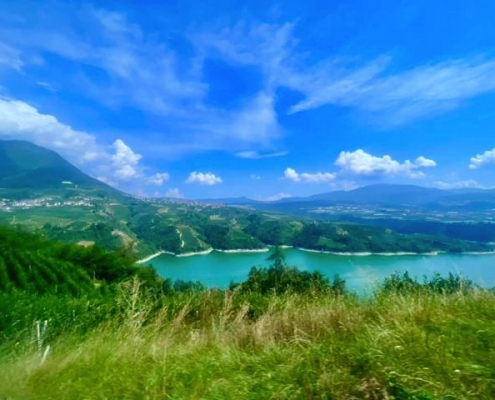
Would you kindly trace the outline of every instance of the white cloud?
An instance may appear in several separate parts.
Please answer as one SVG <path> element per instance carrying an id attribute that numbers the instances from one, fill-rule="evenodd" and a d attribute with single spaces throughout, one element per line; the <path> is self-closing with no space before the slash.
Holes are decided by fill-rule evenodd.
<path id="1" fill-rule="evenodd" d="M 428 159 L 422 156 L 420 156 L 415 160 L 414 164 L 419 167 L 430 168 L 428 167 L 433 167 L 437 166 L 437 164 L 434 160 Z"/>
<path id="2" fill-rule="evenodd" d="M 250 174 L 250 179 L 255 180 L 260 180 L 261 178 L 261 176 L 256 174 Z"/>
<path id="3" fill-rule="evenodd" d="M 287 168 L 284 172 L 284 178 L 296 182 L 317 183 L 321 183 L 330 182 L 334 180 L 336 176 L 334 173 L 327 172 L 305 173 L 298 173 L 295 169 L 291 168 Z"/>
<path id="4" fill-rule="evenodd" d="M 148 177 L 143 171 L 143 167 L 139 164 L 142 159 L 142 155 L 135 152 L 123 141 L 121 139 L 117 139 L 113 144 L 114 154 L 110 156 L 113 168 L 113 177 L 118 180 L 125 181 L 129 181 L 133 180 L 137 183 L 147 186 L 160 186 L 171 178 L 168 173 L 156 173 Z"/>
<path id="5" fill-rule="evenodd" d="M 436 166 L 436 162 L 421 156 L 416 159 L 414 163 L 408 160 L 401 163 L 393 159 L 388 154 L 381 157 L 374 156 L 360 149 L 352 152 L 342 151 L 334 164 L 341 168 L 341 173 L 348 173 L 365 176 L 384 175 L 403 175 L 412 178 L 420 178 L 424 177 L 424 173 L 418 169 Z"/>
<path id="6" fill-rule="evenodd" d="M 170 179 L 170 175 L 167 173 L 157 173 L 147 178 L 147 183 L 151 185 L 160 186 L 162 186 L 164 182 L 169 180 Z"/>
<path id="7" fill-rule="evenodd" d="M 482 189 L 485 188 L 476 181 L 476 180 L 471 179 L 469 180 L 460 181 L 454 182 L 448 182 L 438 181 L 434 183 L 435 186 L 441 189 L 459 189 L 474 188 L 478 188 Z"/>
<path id="8" fill-rule="evenodd" d="M 471 158 L 470 161 L 469 168 L 472 169 L 476 169 L 486 164 L 494 163 L 495 161 L 495 147 L 494 149 L 485 151 L 484 153 L 480 154 L 477 155 Z"/>
<path id="9" fill-rule="evenodd" d="M 179 189 L 177 188 L 172 188 L 166 191 L 168 192 L 165 193 L 165 197 L 172 198 L 183 198 L 183 196 Z"/>
<path id="10" fill-rule="evenodd" d="M 8 99 L 0 97 L 0 136 L 5 139 L 18 139 L 30 141 L 41 146 L 54 150 L 60 153 L 70 161 L 80 165 L 86 162 L 105 159 L 108 155 L 102 146 L 97 144 L 95 136 L 82 131 L 75 130 L 72 127 L 61 122 L 55 117 L 51 115 L 42 113 L 30 105 L 22 101 Z"/>
<path id="11" fill-rule="evenodd" d="M 206 172 L 206 173 L 194 171 L 190 173 L 189 177 L 187 178 L 186 183 L 198 183 L 202 185 L 206 185 L 211 186 L 222 183 L 222 179 L 219 177 L 210 172 Z"/>
<path id="12" fill-rule="evenodd" d="M 296 171 L 296 170 L 291 168 L 287 168 L 284 172 L 284 178 L 287 179 L 291 180 L 295 182 L 299 182 L 301 180 L 299 175 Z"/>
<path id="13" fill-rule="evenodd" d="M 142 157 L 141 155 L 136 153 L 120 139 L 118 139 L 112 144 L 115 152 L 111 157 L 112 163 L 115 168 L 114 175 L 117 178 L 121 180 L 129 180 L 138 177 L 139 173 L 137 168 L 139 162 Z"/>
<path id="14" fill-rule="evenodd" d="M 453 59 L 419 65 L 409 69 L 395 72 L 392 57 L 382 56 L 370 61 L 350 57 L 345 58 L 329 57 L 309 62 L 308 57 L 297 49 L 299 41 L 294 34 L 295 24 L 273 24 L 240 22 L 231 26 L 194 36 L 195 43 L 204 54 L 211 54 L 235 65 L 246 65 L 258 67 L 264 75 L 265 93 L 271 93 L 278 88 L 286 87 L 302 94 L 304 98 L 291 106 L 288 113 L 296 113 L 328 105 L 353 108 L 374 115 L 377 121 L 385 125 L 396 125 L 445 112 L 462 106 L 464 101 L 479 95 L 495 91 L 495 58 L 471 57 L 463 59 Z"/>

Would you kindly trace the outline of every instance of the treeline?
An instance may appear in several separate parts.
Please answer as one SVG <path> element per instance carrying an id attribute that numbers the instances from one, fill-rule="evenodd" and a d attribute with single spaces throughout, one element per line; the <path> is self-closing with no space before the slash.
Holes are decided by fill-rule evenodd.
<path id="1" fill-rule="evenodd" d="M 495 241 L 495 224 L 490 222 L 464 223 L 460 222 L 448 223 L 443 223 L 438 221 L 416 220 L 380 219 L 372 219 L 352 218 L 348 217 L 347 219 L 352 220 L 357 223 L 364 224 L 368 224 L 380 227 L 390 228 L 397 232 L 407 234 L 421 233 L 431 235 L 437 235 L 471 241 L 486 242 L 491 242 Z"/>
<path id="2" fill-rule="evenodd" d="M 409 252 L 422 253 L 434 251 L 443 251 L 453 253 L 473 251 L 487 251 L 493 248 L 485 243 L 469 242 L 443 236 L 437 236 L 422 234 L 413 234 L 407 235 L 394 232 L 390 229 L 378 227 L 348 223 L 307 223 L 293 239 L 293 246 L 323 251 L 344 252 L 373 252 L 377 253 L 394 252 Z"/>

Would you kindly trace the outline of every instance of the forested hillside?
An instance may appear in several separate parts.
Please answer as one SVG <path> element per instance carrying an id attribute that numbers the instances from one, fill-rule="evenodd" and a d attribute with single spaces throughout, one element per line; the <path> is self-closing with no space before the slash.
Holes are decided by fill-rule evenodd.
<path id="1" fill-rule="evenodd" d="M 85 247 L 73 244 L 67 244 L 48 240 L 43 237 L 4 227 L 0 227 L 0 292 L 8 293 L 20 291 L 35 294 L 43 294 L 48 293 L 78 295 L 102 289 L 107 285 L 121 281 L 137 274 L 143 279 L 153 275 L 149 268 L 142 268 L 135 266 L 135 258 L 126 251 L 108 252 L 96 246 Z"/>

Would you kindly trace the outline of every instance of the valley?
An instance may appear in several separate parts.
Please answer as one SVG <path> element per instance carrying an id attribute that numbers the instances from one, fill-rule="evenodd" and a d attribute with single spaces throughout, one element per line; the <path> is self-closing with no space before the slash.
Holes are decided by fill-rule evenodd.
<path id="1" fill-rule="evenodd" d="M 447 252 L 453 253 L 490 251 L 494 248 L 489 242 L 495 241 L 495 224 L 491 224 L 493 209 L 473 211 L 447 209 L 442 211 L 430 202 L 450 198 L 443 190 L 395 185 L 370 186 L 351 191 L 268 203 L 248 201 L 241 205 L 235 204 L 237 199 L 197 201 L 136 197 L 119 191 L 84 174 L 55 153 L 25 142 L 1 141 L 0 146 L 5 167 L 0 173 L 0 224 L 43 235 L 49 239 L 86 245 L 94 243 L 109 251 L 127 247 L 138 260 L 161 251 L 183 256 L 216 249 L 224 251 L 237 250 L 258 250 L 277 245 L 292 246 L 311 250 L 343 253 L 364 252 L 381 253 L 410 252 L 414 253 Z M 57 181 L 45 173 L 48 169 L 57 171 Z M 474 208 L 464 195 L 464 209 Z M 36 153 L 35 161 L 29 156 Z M 411 204 L 403 203 L 408 198 Z"/>

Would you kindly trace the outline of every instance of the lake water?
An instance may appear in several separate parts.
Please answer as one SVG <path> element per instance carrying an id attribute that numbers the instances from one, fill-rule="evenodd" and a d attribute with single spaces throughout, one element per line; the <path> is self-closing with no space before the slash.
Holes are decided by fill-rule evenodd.
<path id="1" fill-rule="evenodd" d="M 358 292 L 365 293 L 372 290 L 373 286 L 395 272 L 409 271 L 410 275 L 421 279 L 425 275 L 430 276 L 437 271 L 444 276 L 450 272 L 458 273 L 485 287 L 495 287 L 495 255 L 460 255 L 442 254 L 434 256 L 419 255 L 407 256 L 350 256 L 336 255 L 308 252 L 295 249 L 283 249 L 287 264 L 306 271 L 318 270 L 330 277 L 337 273 L 346 280 L 348 289 Z M 148 262 L 156 268 L 162 277 L 175 279 L 199 281 L 209 287 L 227 288 L 231 281 L 240 282 L 245 280 L 252 266 L 269 266 L 270 262 L 266 260 L 270 253 L 223 253 L 215 251 L 207 255 L 199 255 L 187 257 L 177 257 L 165 254 L 155 258 Z"/>

